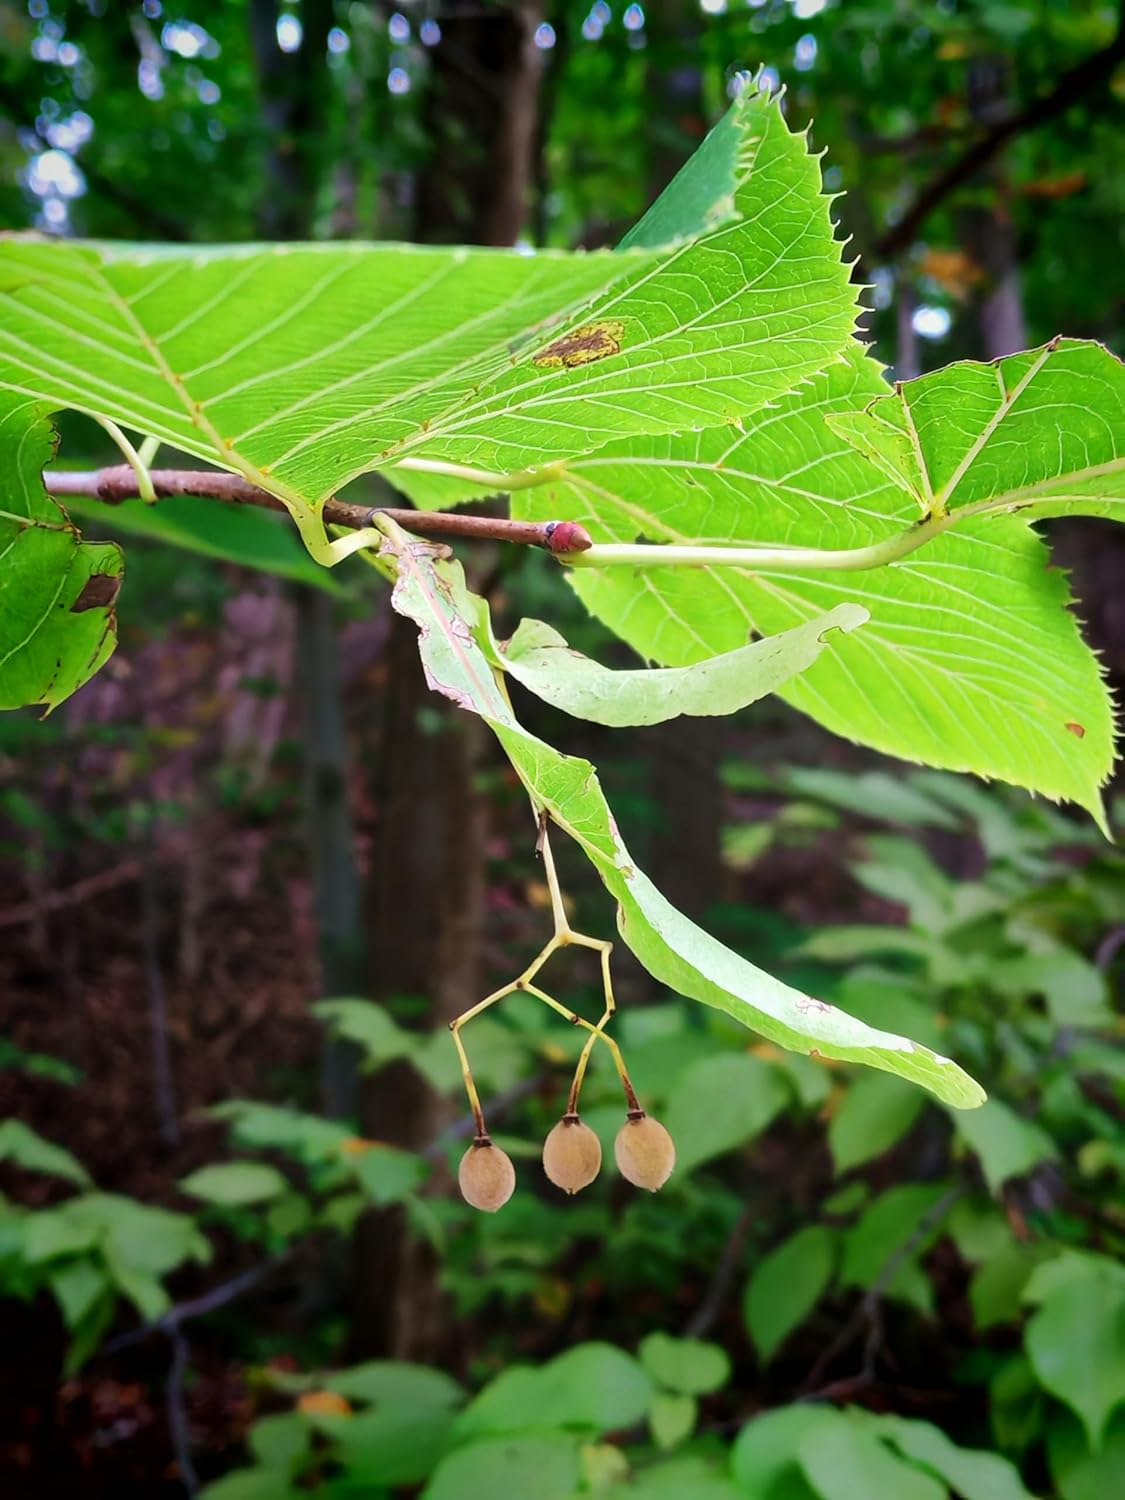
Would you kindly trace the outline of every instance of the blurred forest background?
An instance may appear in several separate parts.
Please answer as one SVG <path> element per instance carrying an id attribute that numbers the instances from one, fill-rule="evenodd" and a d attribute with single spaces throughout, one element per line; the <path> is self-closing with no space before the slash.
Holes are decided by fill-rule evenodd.
<path id="1" fill-rule="evenodd" d="M 1123 859 L 1084 819 L 1001 788 L 905 767 L 844 745 L 773 698 L 730 721 L 693 720 L 612 736 L 523 702 L 528 720 L 597 762 L 628 841 L 669 899 L 766 969 L 965 1060 L 997 1102 L 956 1122 L 907 1084 L 783 1054 L 662 991 L 621 954 L 622 1032 L 639 1089 L 677 1136 L 681 1167 L 660 1197 L 645 1199 L 609 1177 L 567 1201 L 542 1179 L 537 1146 L 562 1105 L 574 1035 L 518 1008 L 481 1021 L 475 1053 L 497 1136 L 517 1157 L 522 1190 L 496 1219 L 470 1214 L 449 1177 L 468 1132 L 446 1023 L 537 949 L 550 917 L 521 792 L 471 720 L 425 690 L 414 635 L 364 568 L 321 575 L 279 523 L 273 573 L 238 565 L 240 512 L 178 509 L 187 550 L 136 538 L 120 603 L 121 645 L 110 665 L 49 720 L 10 714 L 0 724 L 0 1478 L 5 1496 L 176 1496 L 218 1479 L 218 1497 L 497 1493 L 552 1500 L 583 1492 L 691 1499 L 964 1495 L 1009 1500 L 1023 1492 L 913 1454 L 927 1429 L 858 1426 L 819 1478 L 743 1439 L 764 1410 L 797 1424 L 829 1405 L 938 1424 L 956 1442 L 1005 1454 L 1034 1494 L 1105 1500 L 1125 1482 L 1125 1372 L 1121 1199 L 1125 1118 L 1118 1004 L 1125 964 Z M 817 146 L 869 292 L 869 335 L 895 376 L 1015 351 L 1065 331 L 1125 351 L 1125 11 L 1094 0 L 653 0 L 649 5 L 556 0 L 226 0 L 0 4 L 0 227 L 155 242 L 354 238 L 592 247 L 616 242 L 758 68 Z M 1050 540 L 1118 693 L 1125 678 L 1125 543 L 1108 522 L 1052 523 Z M 611 665 L 629 654 L 582 613 L 550 559 L 481 547 L 465 559 L 505 623 L 532 611 Z M 450 1435 L 507 1434 L 509 1468 L 429 1475 Z M 585 930 L 613 935 L 605 893 L 563 850 L 564 874 Z M 71 415 L 61 425 L 67 462 L 113 462 L 98 431 Z M 613 1139 L 612 1074 L 594 1070 L 587 1119 Z M 595 1013 L 595 971 L 575 956 L 566 997 Z M 502 1393 L 458 1430 L 457 1404 L 490 1382 Z M 515 1395 L 495 1378 L 518 1360 L 544 1378 Z M 430 1365 L 414 1387 L 373 1359 Z M 89 534 L 113 522 L 75 504 Z M 346 1365 L 354 1379 L 304 1374 Z"/>

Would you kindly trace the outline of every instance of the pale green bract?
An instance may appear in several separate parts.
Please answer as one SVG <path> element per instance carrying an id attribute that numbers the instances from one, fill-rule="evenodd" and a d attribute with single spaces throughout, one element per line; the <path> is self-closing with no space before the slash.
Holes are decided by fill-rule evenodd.
<path id="1" fill-rule="evenodd" d="M 718 716 L 731 714 L 773 692 L 815 662 L 833 631 L 849 632 L 868 620 L 867 611 L 856 605 L 845 604 L 805 624 L 686 667 L 661 669 L 611 670 L 570 648 L 564 638 L 546 622 L 524 619 L 508 642 L 487 644 L 491 661 L 536 695 L 573 716 L 613 727 L 659 724 L 677 716 Z"/>
<path id="2" fill-rule="evenodd" d="M 755 571 L 748 567 L 575 569 L 573 584 L 589 609 L 644 656 L 669 665 L 685 665 L 737 647 L 751 630 L 767 635 L 793 628 L 845 602 L 867 608 L 871 619 L 779 692 L 836 733 L 905 759 L 1013 782 L 1056 799 L 1072 799 L 1102 818 L 1099 788 L 1113 764 L 1113 718 L 1099 666 L 1070 613 L 1066 575 L 1048 568 L 1048 549 L 1022 516 L 999 515 L 967 517 L 896 563 L 860 571 Z M 571 463 L 559 481 L 513 495 L 513 513 L 525 518 L 563 517 L 583 522 L 597 542 L 754 543 L 795 547 L 860 547 L 898 536 L 920 520 L 919 500 L 837 431 L 848 413 L 849 433 L 905 399 L 891 394 L 877 366 L 856 346 L 793 394 L 745 421 L 745 433 L 717 430 L 614 444 Z M 977 497 L 988 484 L 976 474 L 981 455 L 961 480 Z M 1119 380 L 1120 364 L 1096 349 L 1098 368 Z M 1056 440 L 1064 464 L 1082 456 L 1074 443 Z M 1091 346 L 1078 346 L 1071 359 L 1087 358 Z"/>
<path id="3" fill-rule="evenodd" d="M 957 1064 L 902 1037 L 871 1028 L 835 1008 L 792 989 L 734 954 L 673 908 L 630 859 L 590 762 L 560 753 L 524 730 L 515 718 L 481 644 L 487 633 L 483 602 L 467 591 L 460 565 L 442 559 L 441 550 L 409 536 L 385 517 L 377 523 L 385 538 L 378 561 L 395 579 L 393 607 L 418 624 L 423 665 L 430 687 L 483 718 L 498 736 L 537 811 L 544 811 L 581 846 L 618 904 L 618 925 L 625 942 L 654 977 L 683 994 L 724 1011 L 767 1038 L 791 1050 L 862 1063 L 911 1079 L 953 1106 L 970 1107 L 983 1103 L 984 1092 Z"/>

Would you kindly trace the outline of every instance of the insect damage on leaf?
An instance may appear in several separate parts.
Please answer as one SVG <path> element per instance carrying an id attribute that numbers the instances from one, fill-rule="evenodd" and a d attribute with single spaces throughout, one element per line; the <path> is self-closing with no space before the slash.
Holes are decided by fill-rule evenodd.
<path id="1" fill-rule="evenodd" d="M 619 321 L 602 321 L 584 325 L 560 337 L 532 358 L 533 363 L 540 368 L 569 368 L 591 363 L 620 352 L 625 325 Z"/>
<path id="2" fill-rule="evenodd" d="M 90 609 L 110 607 L 115 603 L 121 584 L 120 576 L 96 573 L 90 575 L 71 607 L 71 613 L 80 613 Z"/>

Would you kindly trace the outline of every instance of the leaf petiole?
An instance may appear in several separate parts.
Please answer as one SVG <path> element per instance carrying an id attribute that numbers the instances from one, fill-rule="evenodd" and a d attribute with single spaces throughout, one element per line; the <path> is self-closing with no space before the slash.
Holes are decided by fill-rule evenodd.
<path id="1" fill-rule="evenodd" d="M 500 474 L 446 461 L 411 457 L 405 457 L 398 462 L 396 468 L 460 479 L 505 493 L 532 488 L 561 479 L 566 473 L 566 461 L 561 461 L 507 474 Z"/>
<path id="2" fill-rule="evenodd" d="M 121 428 L 108 417 L 92 413 L 94 419 L 107 433 L 121 452 L 126 462 L 136 477 L 138 497 L 148 504 L 156 504 L 157 498 L 148 465 L 149 459 L 141 455 L 148 449 L 148 439 L 142 446 L 142 451 L 138 452 Z"/>

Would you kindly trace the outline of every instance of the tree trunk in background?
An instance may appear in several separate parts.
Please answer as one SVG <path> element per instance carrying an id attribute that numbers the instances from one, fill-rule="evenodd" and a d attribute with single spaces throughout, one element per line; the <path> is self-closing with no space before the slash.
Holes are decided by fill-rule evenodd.
<path id="1" fill-rule="evenodd" d="M 330 596 L 318 590 L 297 586 L 292 594 L 297 616 L 297 657 L 294 687 L 302 733 L 304 811 L 311 865 L 321 990 L 326 995 L 363 992 L 365 968 L 353 815 L 349 797 L 349 762 L 340 677 L 338 639 Z M 312 234 L 323 159 L 323 126 L 328 87 L 326 39 L 334 18 L 333 0 L 305 0 L 300 12 L 304 40 L 297 51 L 285 54 L 277 44 L 277 21 L 284 8 L 275 0 L 251 0 L 248 16 L 252 51 L 259 85 L 261 120 L 268 142 L 257 218 L 263 238 L 307 240 Z M 335 1117 L 355 1116 L 359 1103 L 359 1056 L 351 1045 L 329 1042 L 322 1057 L 322 1097 L 325 1110 Z"/>
<path id="2" fill-rule="evenodd" d="M 431 75 L 422 128 L 433 154 L 418 186 L 416 236 L 419 241 L 512 245 L 519 238 L 528 212 L 536 145 L 541 59 L 532 39 L 543 14 L 539 0 L 514 0 L 490 8 L 474 0 L 453 0 L 441 13 L 442 39 L 431 53 Z"/>
<path id="3" fill-rule="evenodd" d="M 378 828 L 368 902 L 372 994 L 390 1005 L 401 1024 L 440 1029 L 480 997 L 482 935 L 485 912 L 486 804 L 474 785 L 483 738 L 479 723 L 428 690 L 420 666 L 415 625 L 396 616 L 390 634 L 382 744 L 377 774 Z M 441 15 L 442 40 L 431 52 L 432 72 L 423 126 L 433 154 L 416 193 L 416 236 L 420 241 L 510 244 L 519 236 L 527 212 L 535 142 L 540 59 L 531 41 L 541 13 L 536 3 L 483 7 L 475 1 L 450 5 Z M 441 1362 L 450 1358 L 448 1317 L 438 1285 L 438 1259 L 429 1244 L 411 1233 L 401 1208 L 370 1213 L 359 1228 L 351 1354 Z M 363 1091 L 362 1120 L 365 1135 L 408 1149 L 424 1149 L 465 1106 L 434 1092 L 410 1064 L 401 1061 L 381 1070 Z"/>
<path id="4" fill-rule="evenodd" d="M 723 720 L 682 718 L 652 728 L 645 736 L 649 762 L 649 789 L 659 818 L 652 835 L 647 869 L 655 883 L 673 904 L 696 918 L 723 899 L 721 844 L 723 805 L 720 765 L 726 737 Z M 665 121 L 660 132 L 654 132 L 649 167 L 649 199 L 655 199 L 698 145 L 706 130 L 701 71 L 697 62 L 699 15 L 697 0 L 671 0 L 665 5 L 649 7 L 650 26 L 658 28 L 650 38 L 650 54 L 666 65 L 652 70 L 650 89 L 655 117 Z"/>
<path id="5" fill-rule="evenodd" d="M 650 6 L 646 18 L 648 33 L 648 88 L 654 127 L 649 144 L 648 185 L 650 202 L 655 199 L 694 151 L 706 134 L 707 122 L 704 106 L 702 70 L 698 61 L 700 20 L 697 0 L 666 0 L 659 6 Z"/>
<path id="6" fill-rule="evenodd" d="M 669 721 L 650 730 L 646 742 L 650 747 L 650 789 L 659 820 L 652 836 L 649 871 L 656 885 L 672 904 L 697 919 L 723 899 L 723 870 L 721 846 L 724 798 L 720 769 L 725 740 L 722 720 L 685 717 Z"/>
<path id="7" fill-rule="evenodd" d="M 318 589 L 300 585 L 294 590 L 297 613 L 296 684 L 302 718 L 304 809 L 312 867 L 321 992 L 326 996 L 363 994 L 366 980 L 365 942 L 360 923 L 360 882 L 355 853 L 355 830 L 349 794 L 350 769 L 340 676 L 338 637 L 331 596 Z M 353 1044 L 337 1041 L 326 1044 L 322 1062 L 322 1096 L 327 1114 L 337 1118 L 354 1118 L 359 1108 L 359 1055 Z"/>
<path id="8" fill-rule="evenodd" d="M 964 249 L 982 274 L 974 306 L 979 342 L 977 353 L 990 360 L 1026 348 L 1027 340 L 1020 285 L 1016 231 L 1006 203 L 1006 172 L 1002 155 L 982 174 L 981 183 L 991 186 L 991 202 L 966 208 L 961 215 L 961 232 Z M 970 61 L 967 92 L 970 114 L 976 124 L 985 128 L 1003 118 L 1011 110 L 1009 64 L 1004 57 L 986 56 Z"/>
<path id="9" fill-rule="evenodd" d="M 258 213 L 263 237 L 280 240 L 308 238 L 311 232 L 319 168 L 321 164 L 324 111 L 327 97 L 326 60 L 327 35 L 334 22 L 334 0 L 303 0 L 299 14 L 303 32 L 302 46 L 288 54 L 277 45 L 277 22 L 281 12 L 294 13 L 274 0 L 250 0 L 249 21 L 251 44 L 259 85 L 261 122 L 268 141 L 263 176 L 264 191 Z"/>
<path id="10" fill-rule="evenodd" d="M 917 334 L 912 323 L 916 304 L 916 298 L 913 280 L 908 271 L 900 264 L 895 275 L 895 303 L 896 337 L 893 377 L 896 381 L 908 381 L 922 374 Z"/>
<path id="11" fill-rule="evenodd" d="M 473 783 L 480 738 L 476 721 L 440 702 L 426 685 L 419 658 L 415 624 L 395 616 L 389 637 L 382 755 L 376 785 L 379 812 L 374 860 L 368 895 L 368 926 L 372 957 L 369 992 L 388 1005 L 400 1024 L 427 1029 L 442 1027 L 480 997 L 481 938 L 485 909 L 485 804 Z M 410 1233 L 403 1210 L 394 1208 L 369 1214 L 358 1230 L 352 1353 L 357 1357 L 371 1355 L 440 1362 L 448 1355 L 449 1319 L 438 1285 L 438 1258 L 429 1243 Z M 362 1119 L 365 1136 L 408 1149 L 423 1150 L 464 1107 L 434 1091 L 410 1063 L 400 1060 L 381 1070 L 363 1090 Z"/>

